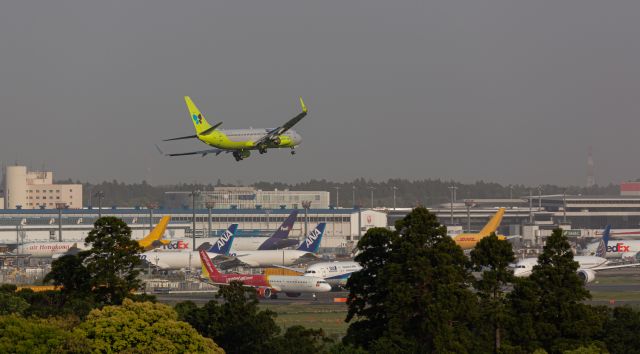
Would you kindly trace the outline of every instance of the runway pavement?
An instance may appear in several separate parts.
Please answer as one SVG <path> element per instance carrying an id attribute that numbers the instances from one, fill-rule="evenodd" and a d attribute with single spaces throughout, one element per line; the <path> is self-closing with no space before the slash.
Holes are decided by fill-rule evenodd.
<path id="1" fill-rule="evenodd" d="M 313 298 L 312 294 L 303 294 L 299 297 L 288 297 L 284 294 L 278 294 L 278 299 L 259 299 L 260 303 L 269 304 L 279 304 L 283 305 L 288 304 L 307 304 L 311 305 L 318 304 L 327 305 L 346 306 L 344 302 L 335 302 L 333 298 L 346 298 L 349 293 L 345 291 L 338 291 L 340 292 L 318 293 L 316 299 Z M 211 292 L 205 293 L 184 293 L 154 294 L 159 302 L 163 303 L 172 304 L 185 301 L 192 301 L 197 304 L 201 305 L 211 300 L 216 300 L 215 293 Z"/>

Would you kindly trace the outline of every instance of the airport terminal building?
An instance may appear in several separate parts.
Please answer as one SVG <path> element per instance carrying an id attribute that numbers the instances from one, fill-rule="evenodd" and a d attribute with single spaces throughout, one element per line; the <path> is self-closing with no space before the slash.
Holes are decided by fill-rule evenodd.
<path id="1" fill-rule="evenodd" d="M 144 237 L 162 216 L 168 215 L 172 217 L 165 234 L 167 240 L 193 237 L 193 217 L 195 213 L 195 236 L 199 237 L 220 235 L 230 224 L 239 223 L 237 237 L 266 236 L 271 234 L 294 209 L 198 209 L 194 211 L 189 209 L 162 209 L 152 210 L 140 208 L 126 209 L 102 208 L 101 216 L 115 216 L 121 218 L 131 227 L 133 238 L 138 239 Z M 17 210 L 5 209 L 0 211 L 0 243 L 11 244 L 59 240 L 61 228 L 63 241 L 83 241 L 98 217 L 98 209 L 60 210 L 41 209 L 33 210 Z M 288 237 L 302 240 L 305 229 L 311 230 L 319 223 L 323 222 L 327 223 L 321 246 L 321 251 L 342 253 L 350 251 L 365 232 L 371 227 L 387 227 L 387 213 L 373 210 L 332 208 L 316 209 L 311 208 L 307 211 L 298 209 L 299 215 Z"/>

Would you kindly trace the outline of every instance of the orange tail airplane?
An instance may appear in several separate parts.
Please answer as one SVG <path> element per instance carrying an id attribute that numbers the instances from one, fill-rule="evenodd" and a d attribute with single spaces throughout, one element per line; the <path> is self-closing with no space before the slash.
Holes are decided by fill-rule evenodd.
<path id="1" fill-rule="evenodd" d="M 496 231 L 500 224 L 502 219 L 505 212 L 505 208 L 500 208 L 498 211 L 489 221 L 478 233 L 463 233 L 453 237 L 453 240 L 464 250 L 470 249 L 474 248 L 479 241 L 483 238 L 487 236 Z M 502 240 L 507 239 L 503 236 L 497 236 Z"/>

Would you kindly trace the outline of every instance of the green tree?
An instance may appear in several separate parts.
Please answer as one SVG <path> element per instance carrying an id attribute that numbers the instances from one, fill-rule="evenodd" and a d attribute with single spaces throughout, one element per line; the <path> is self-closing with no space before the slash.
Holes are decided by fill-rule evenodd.
<path id="1" fill-rule="evenodd" d="M 612 354 L 624 353 L 635 354 L 640 353 L 640 338 L 637 333 L 640 333 L 640 312 L 628 306 L 614 308 L 612 312 L 612 316 L 608 318 L 605 324 L 602 339 Z"/>
<path id="2" fill-rule="evenodd" d="M 136 241 L 131 239 L 131 229 L 121 219 L 114 217 L 103 217 L 96 221 L 85 242 L 92 245 L 91 249 L 81 252 L 79 256 L 90 276 L 90 284 L 97 301 L 106 304 L 120 304 L 132 291 L 136 290 L 142 285 L 138 278 L 139 270 L 134 269 L 142 263 L 138 255 L 143 250 Z"/>
<path id="3" fill-rule="evenodd" d="M 89 339 L 92 351 L 105 353 L 120 352 L 154 353 L 158 352 L 167 353 L 224 353 L 224 351 L 211 340 L 200 335 L 188 324 L 178 320 L 178 315 L 173 309 L 166 305 L 150 303 L 138 303 L 125 298 L 121 306 L 106 306 L 102 309 L 94 309 L 75 332 Z"/>
<path id="4" fill-rule="evenodd" d="M 29 306 L 28 302 L 18 296 L 14 293 L 0 291 L 0 315 L 19 314 L 23 314 L 24 312 Z"/>
<path id="5" fill-rule="evenodd" d="M 481 278 L 474 283 L 480 302 L 479 311 L 480 315 L 478 329 L 483 333 L 489 325 L 494 333 L 487 338 L 493 342 L 493 349 L 496 353 L 500 351 L 502 339 L 502 327 L 508 315 L 507 304 L 505 293 L 506 288 L 514 279 L 513 273 L 509 266 L 515 258 L 511 244 L 503 240 L 499 240 L 495 233 L 482 239 L 470 253 L 472 262 L 476 271 L 482 271 Z"/>
<path id="6" fill-rule="evenodd" d="M 270 346 L 273 353 L 321 353 L 326 352 L 327 346 L 332 341 L 326 337 L 322 329 L 309 329 L 298 325 L 287 328 L 284 334 L 275 338 L 272 342 Z"/>
<path id="7" fill-rule="evenodd" d="M 80 296 L 82 297 L 91 296 L 91 275 L 83 263 L 83 258 L 77 255 L 65 255 L 53 261 L 51 270 L 42 281 L 46 283 L 51 282 L 55 285 L 61 287 L 61 292 L 69 297 Z"/>
<path id="8" fill-rule="evenodd" d="M 440 225 L 434 214 L 419 206 L 403 219 L 396 222 L 396 232 L 378 228 L 370 229 L 358 243 L 359 254 L 355 259 L 364 267 L 361 271 L 352 275 L 346 284 L 349 291 L 347 321 L 358 320 L 350 325 L 344 343 L 362 347 L 373 352 L 474 352 L 475 339 L 471 331 L 477 311 L 476 297 L 470 289 L 472 281 L 468 259 L 451 238 L 446 235 L 446 228 Z"/>
<path id="9" fill-rule="evenodd" d="M 221 287 L 217 296 L 225 300 L 221 305 L 216 301 L 210 301 L 200 309 L 191 302 L 176 304 L 176 310 L 179 314 L 180 319 L 189 323 L 201 334 L 206 337 L 211 338 L 229 353 L 272 353 L 272 341 L 279 334 L 280 329 L 274 321 L 275 313 L 269 310 L 259 311 L 257 297 L 254 289 L 245 287 L 240 283 L 233 281 L 230 285 Z"/>
<path id="10" fill-rule="evenodd" d="M 516 282 L 513 290 L 509 295 L 510 308 L 514 315 L 509 327 L 508 335 L 511 342 L 530 352 L 537 348 L 543 348 L 552 353 L 573 349 L 583 345 L 589 345 L 592 339 L 601 329 L 607 314 L 583 303 L 586 299 L 590 298 L 590 294 L 577 274 L 578 263 L 574 261 L 570 246 L 561 229 L 556 229 L 548 239 L 541 255 L 529 278 L 522 279 Z"/>
<path id="11" fill-rule="evenodd" d="M 0 353 L 7 353 L 89 353 L 88 341 L 80 334 L 71 332 L 64 320 L 56 319 L 50 319 L 46 320 L 31 318 L 27 319 L 16 315 L 0 316 Z"/>

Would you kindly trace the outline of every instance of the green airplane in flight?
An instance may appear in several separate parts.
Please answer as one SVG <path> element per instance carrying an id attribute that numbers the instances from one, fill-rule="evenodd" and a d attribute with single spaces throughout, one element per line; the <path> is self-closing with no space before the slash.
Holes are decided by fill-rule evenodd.
<path id="1" fill-rule="evenodd" d="M 301 143 L 301 136 L 291 128 L 307 115 L 307 109 L 302 99 L 299 100 L 303 111 L 284 124 L 276 128 L 260 129 L 253 128 L 249 129 L 218 129 L 222 122 L 211 125 L 204 117 L 190 97 L 185 96 L 185 101 L 197 134 L 163 140 L 168 141 L 196 138 L 214 148 L 204 150 L 165 154 L 167 156 L 203 155 L 203 157 L 210 154 L 232 153 L 237 162 L 250 156 L 252 150 L 256 150 L 261 154 L 266 153 L 268 149 L 279 148 L 291 148 L 291 155 L 295 154 L 295 147 Z"/>

